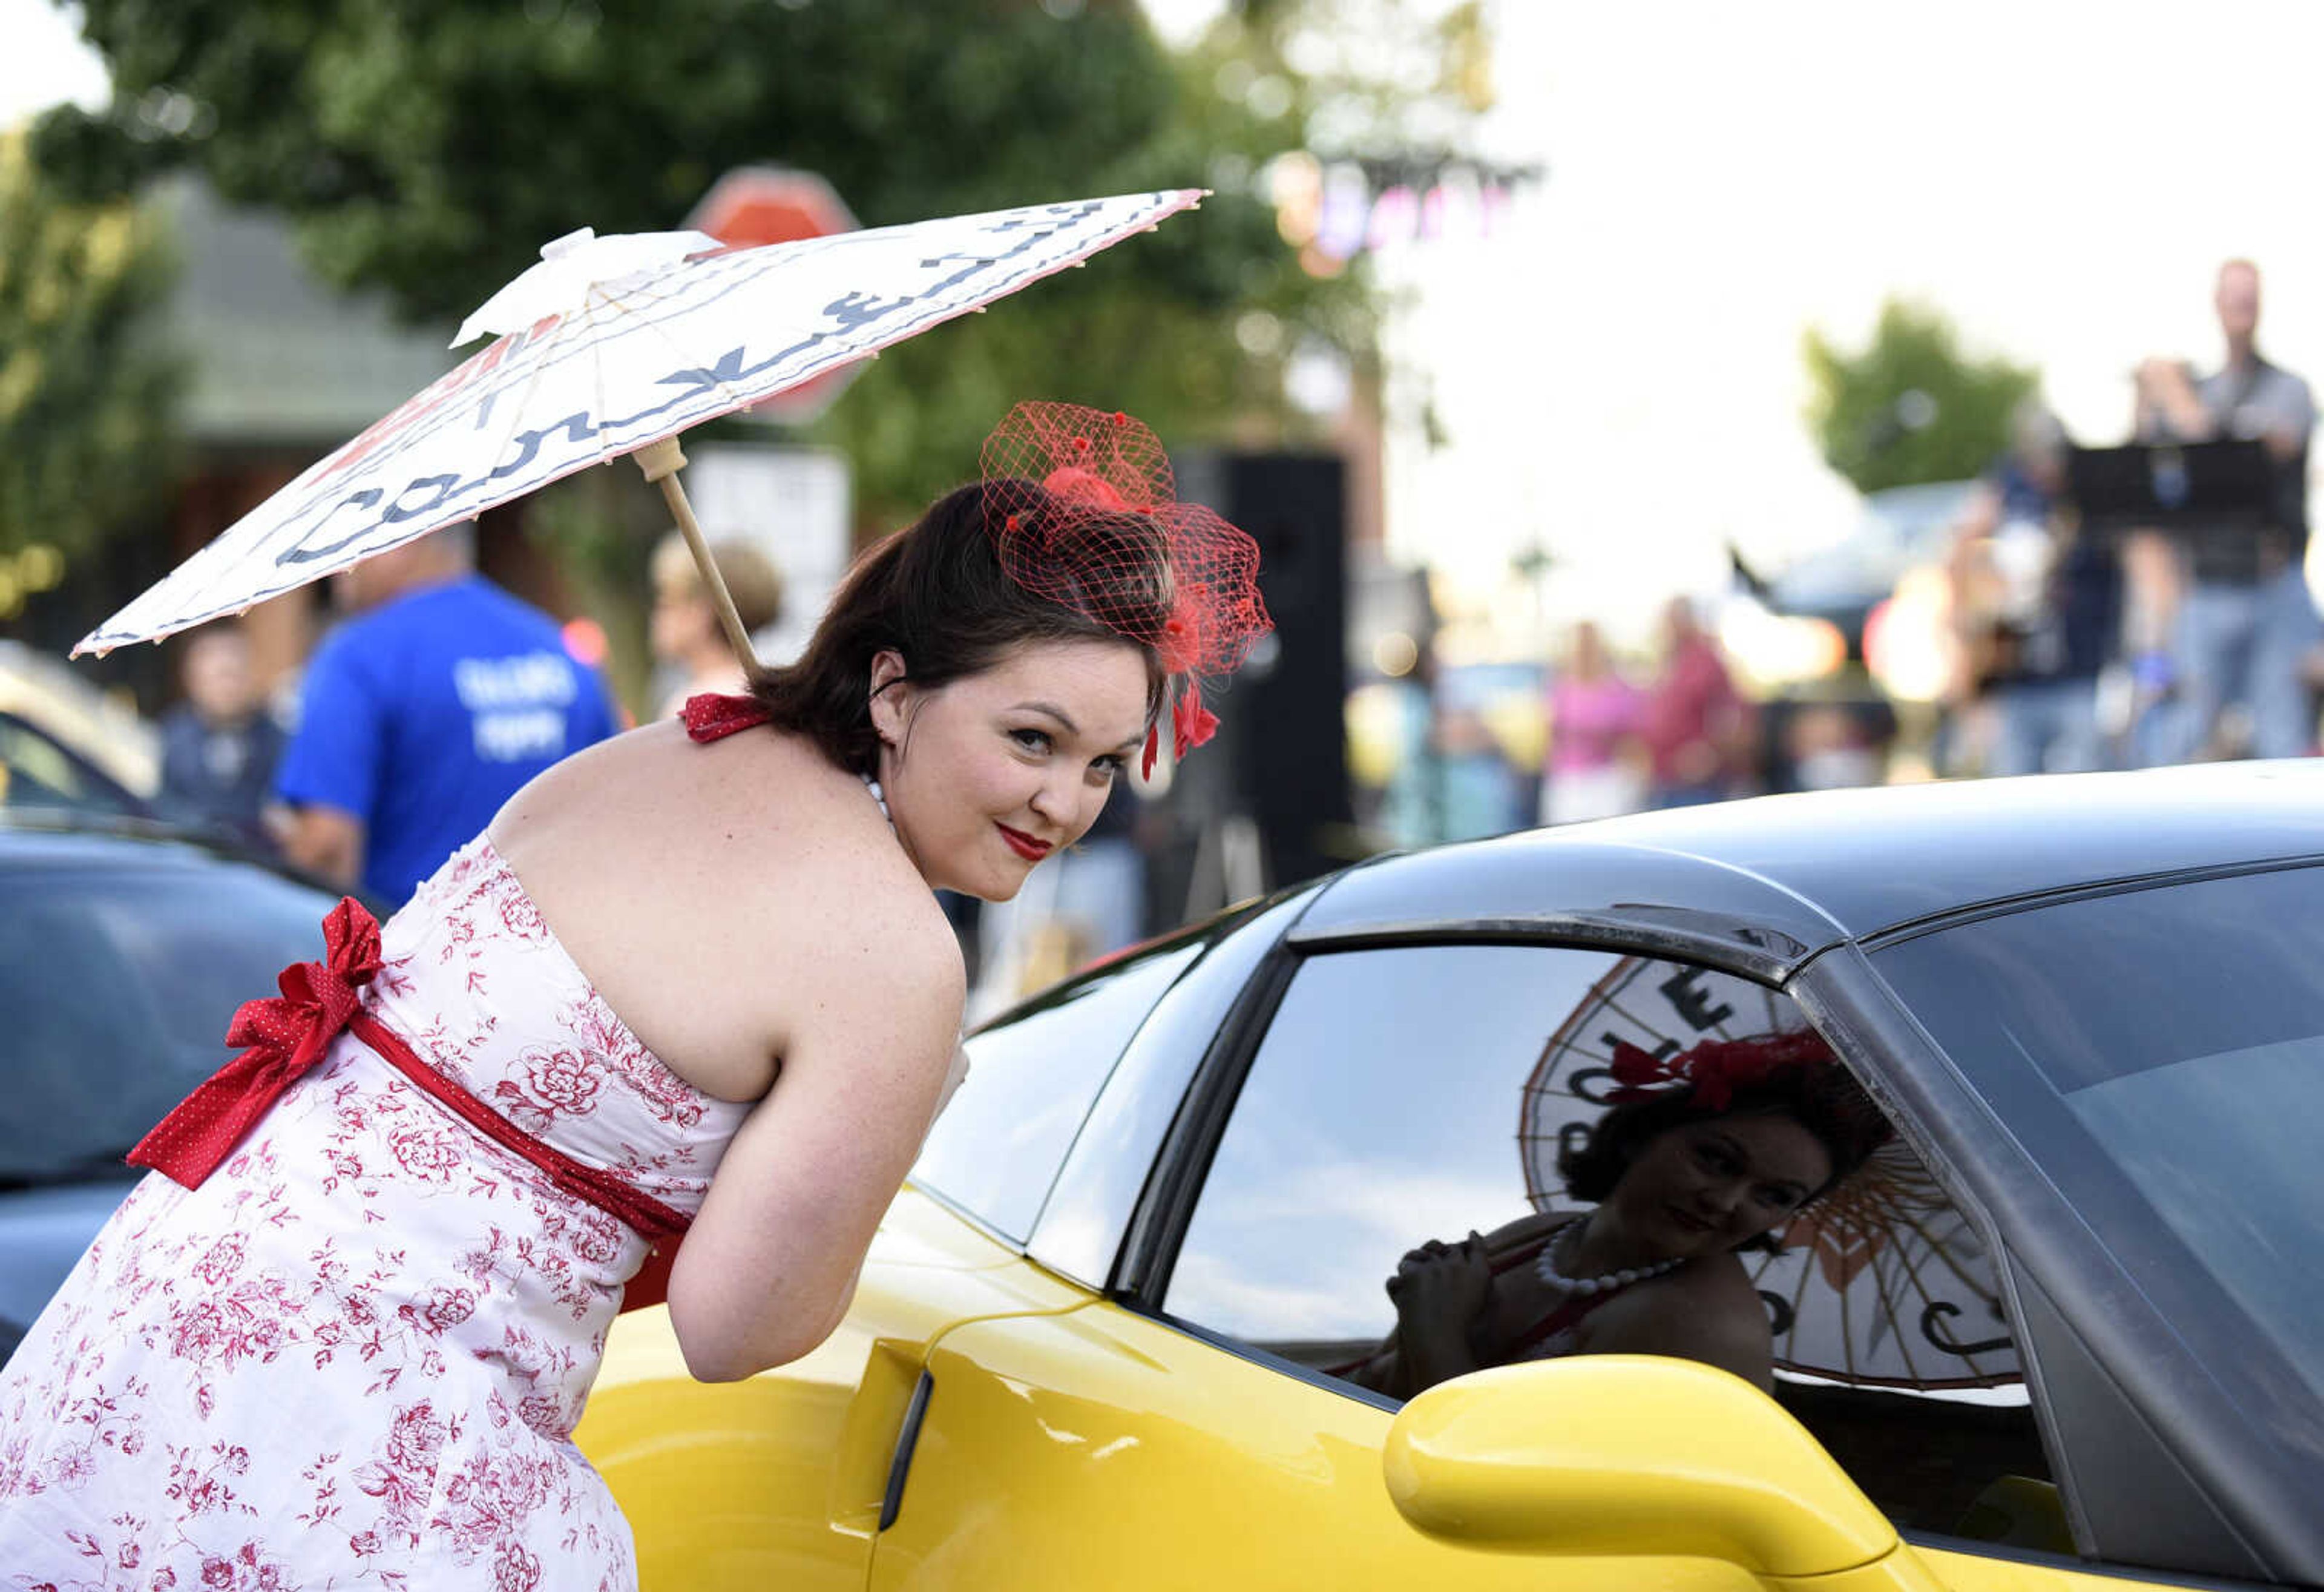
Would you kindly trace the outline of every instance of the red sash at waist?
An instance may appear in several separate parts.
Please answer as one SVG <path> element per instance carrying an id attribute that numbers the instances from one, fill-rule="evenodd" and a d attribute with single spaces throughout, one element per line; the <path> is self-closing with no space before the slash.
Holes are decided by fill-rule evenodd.
<path id="1" fill-rule="evenodd" d="M 682 1234 L 692 1219 L 612 1173 L 583 1164 L 523 1130 L 422 1060 L 401 1038 L 361 1006 L 360 990 L 381 967 L 379 925 L 354 898 L 343 898 L 324 921 L 326 960 L 292 965 L 280 976 L 281 996 L 245 1003 L 235 1014 L 226 1042 L 248 1047 L 193 1091 L 130 1152 L 127 1162 L 161 1171 L 189 1189 L 199 1186 L 282 1094 L 322 1057 L 341 1030 L 348 1030 L 426 1093 L 484 1136 L 534 1164 L 559 1189 L 612 1215 L 657 1245 Z"/>

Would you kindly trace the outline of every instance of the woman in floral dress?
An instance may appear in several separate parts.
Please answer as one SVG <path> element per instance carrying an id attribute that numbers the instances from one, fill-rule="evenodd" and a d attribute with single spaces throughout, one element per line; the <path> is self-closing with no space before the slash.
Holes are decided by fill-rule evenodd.
<path id="1" fill-rule="evenodd" d="M 955 940 L 930 886 L 1007 900 L 1041 858 L 1084 831 L 1167 706 L 1181 753 L 1210 733 L 1196 680 L 1232 667 L 1266 625 L 1248 537 L 1173 498 L 1158 444 L 1127 416 L 1022 404 L 987 445 L 987 473 L 858 562 L 800 662 L 567 760 L 524 790 L 382 930 L 351 900 L 326 921 L 326 959 L 286 971 L 281 997 L 245 1005 L 228 1038 L 245 1051 L 154 1130 L 132 1158 L 154 1169 L 108 1223 L 0 1376 L 0 1586 L 38 1587 L 622 1588 L 635 1583 L 629 1528 L 571 1439 L 613 1319 L 655 1243 L 685 1236 L 666 1280 L 672 1330 L 695 1375 L 734 1380 L 806 1354 L 843 1318 L 875 1227 L 964 1064 L 956 1043 L 964 982 Z"/>

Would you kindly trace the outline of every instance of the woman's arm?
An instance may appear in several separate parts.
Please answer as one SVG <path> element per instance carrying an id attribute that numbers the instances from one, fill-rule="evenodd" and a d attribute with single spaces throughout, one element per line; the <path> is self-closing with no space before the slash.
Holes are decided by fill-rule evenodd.
<path id="1" fill-rule="evenodd" d="M 965 986 L 956 946 L 940 916 L 899 910 L 825 938 L 801 986 L 817 992 L 810 1008 L 790 1021 L 779 1081 L 736 1133 L 674 1264 L 668 1297 L 672 1326 L 690 1371 L 703 1381 L 736 1380 L 799 1357 L 817 1346 L 842 1319 L 869 1245 L 959 1070 L 958 1027 Z"/>
<path id="2" fill-rule="evenodd" d="M 964 1047 L 955 1046 L 954 1059 L 928 1125 L 922 1135 L 922 1144 L 970 1070 L 970 1060 Z M 818 1344 L 828 1337 L 846 1317 L 860 1281 L 864 1256 L 860 1256 L 840 1295 L 816 1339 Z M 917 1149 L 912 1159 L 918 1162 Z"/>

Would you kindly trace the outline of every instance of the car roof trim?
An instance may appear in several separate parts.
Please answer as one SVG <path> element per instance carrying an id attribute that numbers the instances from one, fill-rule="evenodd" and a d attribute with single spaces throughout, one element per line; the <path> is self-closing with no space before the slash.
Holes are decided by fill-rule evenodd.
<path id="1" fill-rule="evenodd" d="M 1513 869 L 1499 840 L 1462 844 L 1387 860 L 1335 876 L 1288 939 L 1301 949 L 1370 939 L 1448 938 L 1462 925 L 1504 925 L 1493 937 L 1627 945 L 1643 936 L 1638 948 L 1709 960 L 1762 982 L 1778 982 L 1821 952 L 1850 938 L 1845 926 L 1801 892 L 1749 866 L 1701 851 L 1578 834 L 1525 854 L 1525 865 Z M 1583 903 L 1554 912 L 1535 912 L 1525 897 L 1539 900 L 1547 884 L 1534 870 L 1546 856 L 1560 867 L 1554 888 Z M 1455 902 L 1481 894 L 1487 898 L 1473 909 Z"/>
<path id="2" fill-rule="evenodd" d="M 1998 897 L 1902 921 L 1864 934 L 1857 941 L 1868 953 L 1966 924 L 2073 902 L 2199 883 L 2324 866 L 2324 852 L 2213 865 L 2176 867 Z"/>
<path id="3" fill-rule="evenodd" d="M 1296 929 L 1286 936 L 1286 943 L 1302 952 L 1452 943 L 1516 943 L 1600 948 L 1683 958 L 1776 988 L 1818 951 L 1783 930 L 1691 909 L 1640 905 L 1599 912 L 1549 912 L 1497 916 L 1421 918 Z"/>

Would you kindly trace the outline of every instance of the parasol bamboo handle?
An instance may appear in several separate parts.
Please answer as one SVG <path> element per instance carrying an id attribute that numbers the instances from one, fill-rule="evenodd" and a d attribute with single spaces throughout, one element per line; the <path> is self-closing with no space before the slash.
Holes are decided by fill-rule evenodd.
<path id="1" fill-rule="evenodd" d="M 632 455 L 646 479 L 659 486 L 666 502 L 695 560 L 725 634 L 747 675 L 755 676 L 760 668 L 752 642 L 696 519 L 678 473 L 687 462 L 676 436 L 652 441 Z"/>

